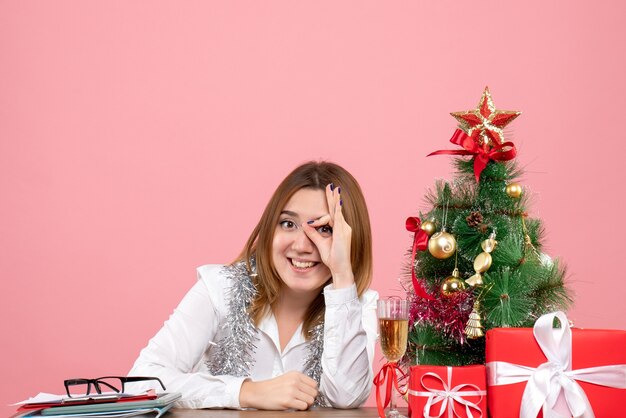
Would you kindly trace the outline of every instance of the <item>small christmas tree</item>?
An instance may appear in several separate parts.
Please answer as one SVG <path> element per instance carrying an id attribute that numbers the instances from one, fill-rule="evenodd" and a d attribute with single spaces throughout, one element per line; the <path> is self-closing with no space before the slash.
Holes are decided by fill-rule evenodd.
<path id="1" fill-rule="evenodd" d="M 452 182 L 438 181 L 425 197 L 431 211 L 407 219 L 407 229 L 415 234 L 406 281 L 409 298 L 412 302 L 411 323 L 406 361 L 413 364 L 460 365 L 484 363 L 484 331 L 496 327 L 531 327 L 536 318 L 545 313 L 567 307 L 572 300 L 564 284 L 565 267 L 541 252 L 543 229 L 540 220 L 528 218 L 528 195 L 515 180 L 522 174 L 513 160 L 516 154 L 515 144 L 504 140 L 503 128 L 521 113 L 495 109 L 489 91 L 486 87 L 476 110 L 451 113 L 460 123 L 451 140 L 462 149 L 436 151 L 430 155 L 457 155 L 455 162 L 457 172 Z"/>

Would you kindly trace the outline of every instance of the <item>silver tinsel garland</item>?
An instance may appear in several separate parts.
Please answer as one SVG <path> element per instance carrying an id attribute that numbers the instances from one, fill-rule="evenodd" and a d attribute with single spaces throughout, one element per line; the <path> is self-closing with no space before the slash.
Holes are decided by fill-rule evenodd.
<path id="1" fill-rule="evenodd" d="M 236 264 L 223 267 L 223 274 L 231 280 L 232 286 L 229 291 L 229 309 L 226 321 L 222 326 L 224 337 L 219 340 L 212 358 L 206 362 L 209 370 L 213 375 L 228 375 L 240 377 L 250 376 L 250 371 L 254 363 L 254 354 L 256 347 L 256 341 L 258 341 L 257 330 L 248 313 L 248 309 L 256 294 L 256 290 L 249 273 L 245 262 L 240 262 Z M 256 264 L 253 257 L 251 263 L 252 271 L 256 271 Z"/>
<path id="2" fill-rule="evenodd" d="M 308 356 L 304 364 L 305 374 L 316 381 L 319 385 L 323 371 L 321 361 L 323 350 L 324 323 L 322 322 L 309 330 L 310 342 L 308 349 Z M 331 406 L 322 392 L 319 392 L 314 402 L 313 406 L 329 407 L 327 406 Z"/>
<path id="3" fill-rule="evenodd" d="M 223 274 L 231 280 L 232 284 L 228 294 L 229 302 L 229 307 L 226 320 L 222 327 L 224 335 L 218 342 L 211 359 L 206 362 L 209 371 L 214 375 L 228 375 L 240 377 L 250 376 L 250 371 L 254 363 L 254 353 L 257 347 L 255 343 L 259 340 L 256 328 L 249 314 L 248 309 L 256 294 L 256 288 L 250 276 L 256 274 L 256 263 L 254 257 L 249 260 L 253 274 L 249 272 L 245 262 L 240 262 L 236 264 L 223 267 Z M 308 355 L 304 363 L 304 373 L 313 379 L 319 384 L 323 372 L 321 362 L 323 350 L 324 326 L 323 322 L 310 329 L 309 336 Z M 320 391 L 314 402 L 314 406 L 329 406 L 328 401 Z"/>

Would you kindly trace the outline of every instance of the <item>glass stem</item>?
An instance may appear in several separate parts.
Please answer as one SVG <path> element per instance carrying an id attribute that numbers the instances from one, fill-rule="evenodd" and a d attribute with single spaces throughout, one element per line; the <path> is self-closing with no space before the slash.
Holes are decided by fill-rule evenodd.
<path id="1" fill-rule="evenodd" d="M 390 416 L 394 416 L 396 414 L 395 401 L 395 392 L 394 388 L 395 386 L 395 382 L 392 383 L 390 398 L 389 409 Z M 393 377 L 389 376 L 390 380 Z M 395 364 L 394 362 L 394 368 L 395 366 L 396 362 Z"/>
<path id="2" fill-rule="evenodd" d="M 396 411 L 395 404 L 395 393 L 393 387 L 392 388 L 390 398 L 389 411 L 390 413 L 394 413 Z"/>

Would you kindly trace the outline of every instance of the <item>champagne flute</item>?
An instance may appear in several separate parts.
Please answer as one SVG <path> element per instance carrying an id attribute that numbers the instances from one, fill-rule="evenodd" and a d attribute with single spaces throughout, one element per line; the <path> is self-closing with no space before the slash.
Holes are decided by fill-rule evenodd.
<path id="1" fill-rule="evenodd" d="M 397 297 L 384 298 L 377 301 L 377 311 L 379 327 L 380 343 L 384 357 L 391 363 L 397 363 L 404 356 L 407 346 L 408 332 L 409 304 L 407 300 L 403 300 Z M 391 418 L 406 418 L 395 408 L 394 395 L 392 390 L 389 407 L 386 417 Z M 391 375 L 387 378 L 392 378 Z"/>

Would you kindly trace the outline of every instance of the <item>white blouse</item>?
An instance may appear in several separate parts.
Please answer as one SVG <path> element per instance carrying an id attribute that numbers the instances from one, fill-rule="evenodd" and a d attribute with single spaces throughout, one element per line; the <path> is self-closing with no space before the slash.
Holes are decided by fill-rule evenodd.
<path id="1" fill-rule="evenodd" d="M 226 375 L 210 375 L 205 362 L 211 357 L 213 348 L 225 332 L 221 326 L 225 321 L 228 311 L 227 293 L 232 281 L 223 275 L 221 265 L 206 265 L 198 268 L 198 281 L 190 290 L 161 329 L 141 352 L 129 374 L 139 376 L 155 376 L 161 379 L 169 392 L 182 392 L 182 397 L 176 406 L 184 408 L 240 408 L 239 397 L 241 385 L 246 378 Z M 367 398 L 371 390 L 373 375 L 372 365 L 377 334 L 376 310 L 377 292 L 369 289 L 358 299 L 355 285 L 341 289 L 333 289 L 332 284 L 323 288 L 325 303 L 324 347 L 321 362 L 323 371 L 319 388 L 334 408 L 352 408 L 360 406 Z M 270 314 L 259 323 L 254 361 L 249 378 L 255 381 L 273 378 L 292 370 L 304 372 L 304 363 L 308 354 L 306 342 L 301 332 L 302 324 L 281 352 L 277 325 L 274 315 Z M 148 383 L 144 385 L 134 384 L 133 389 L 158 388 Z"/>

